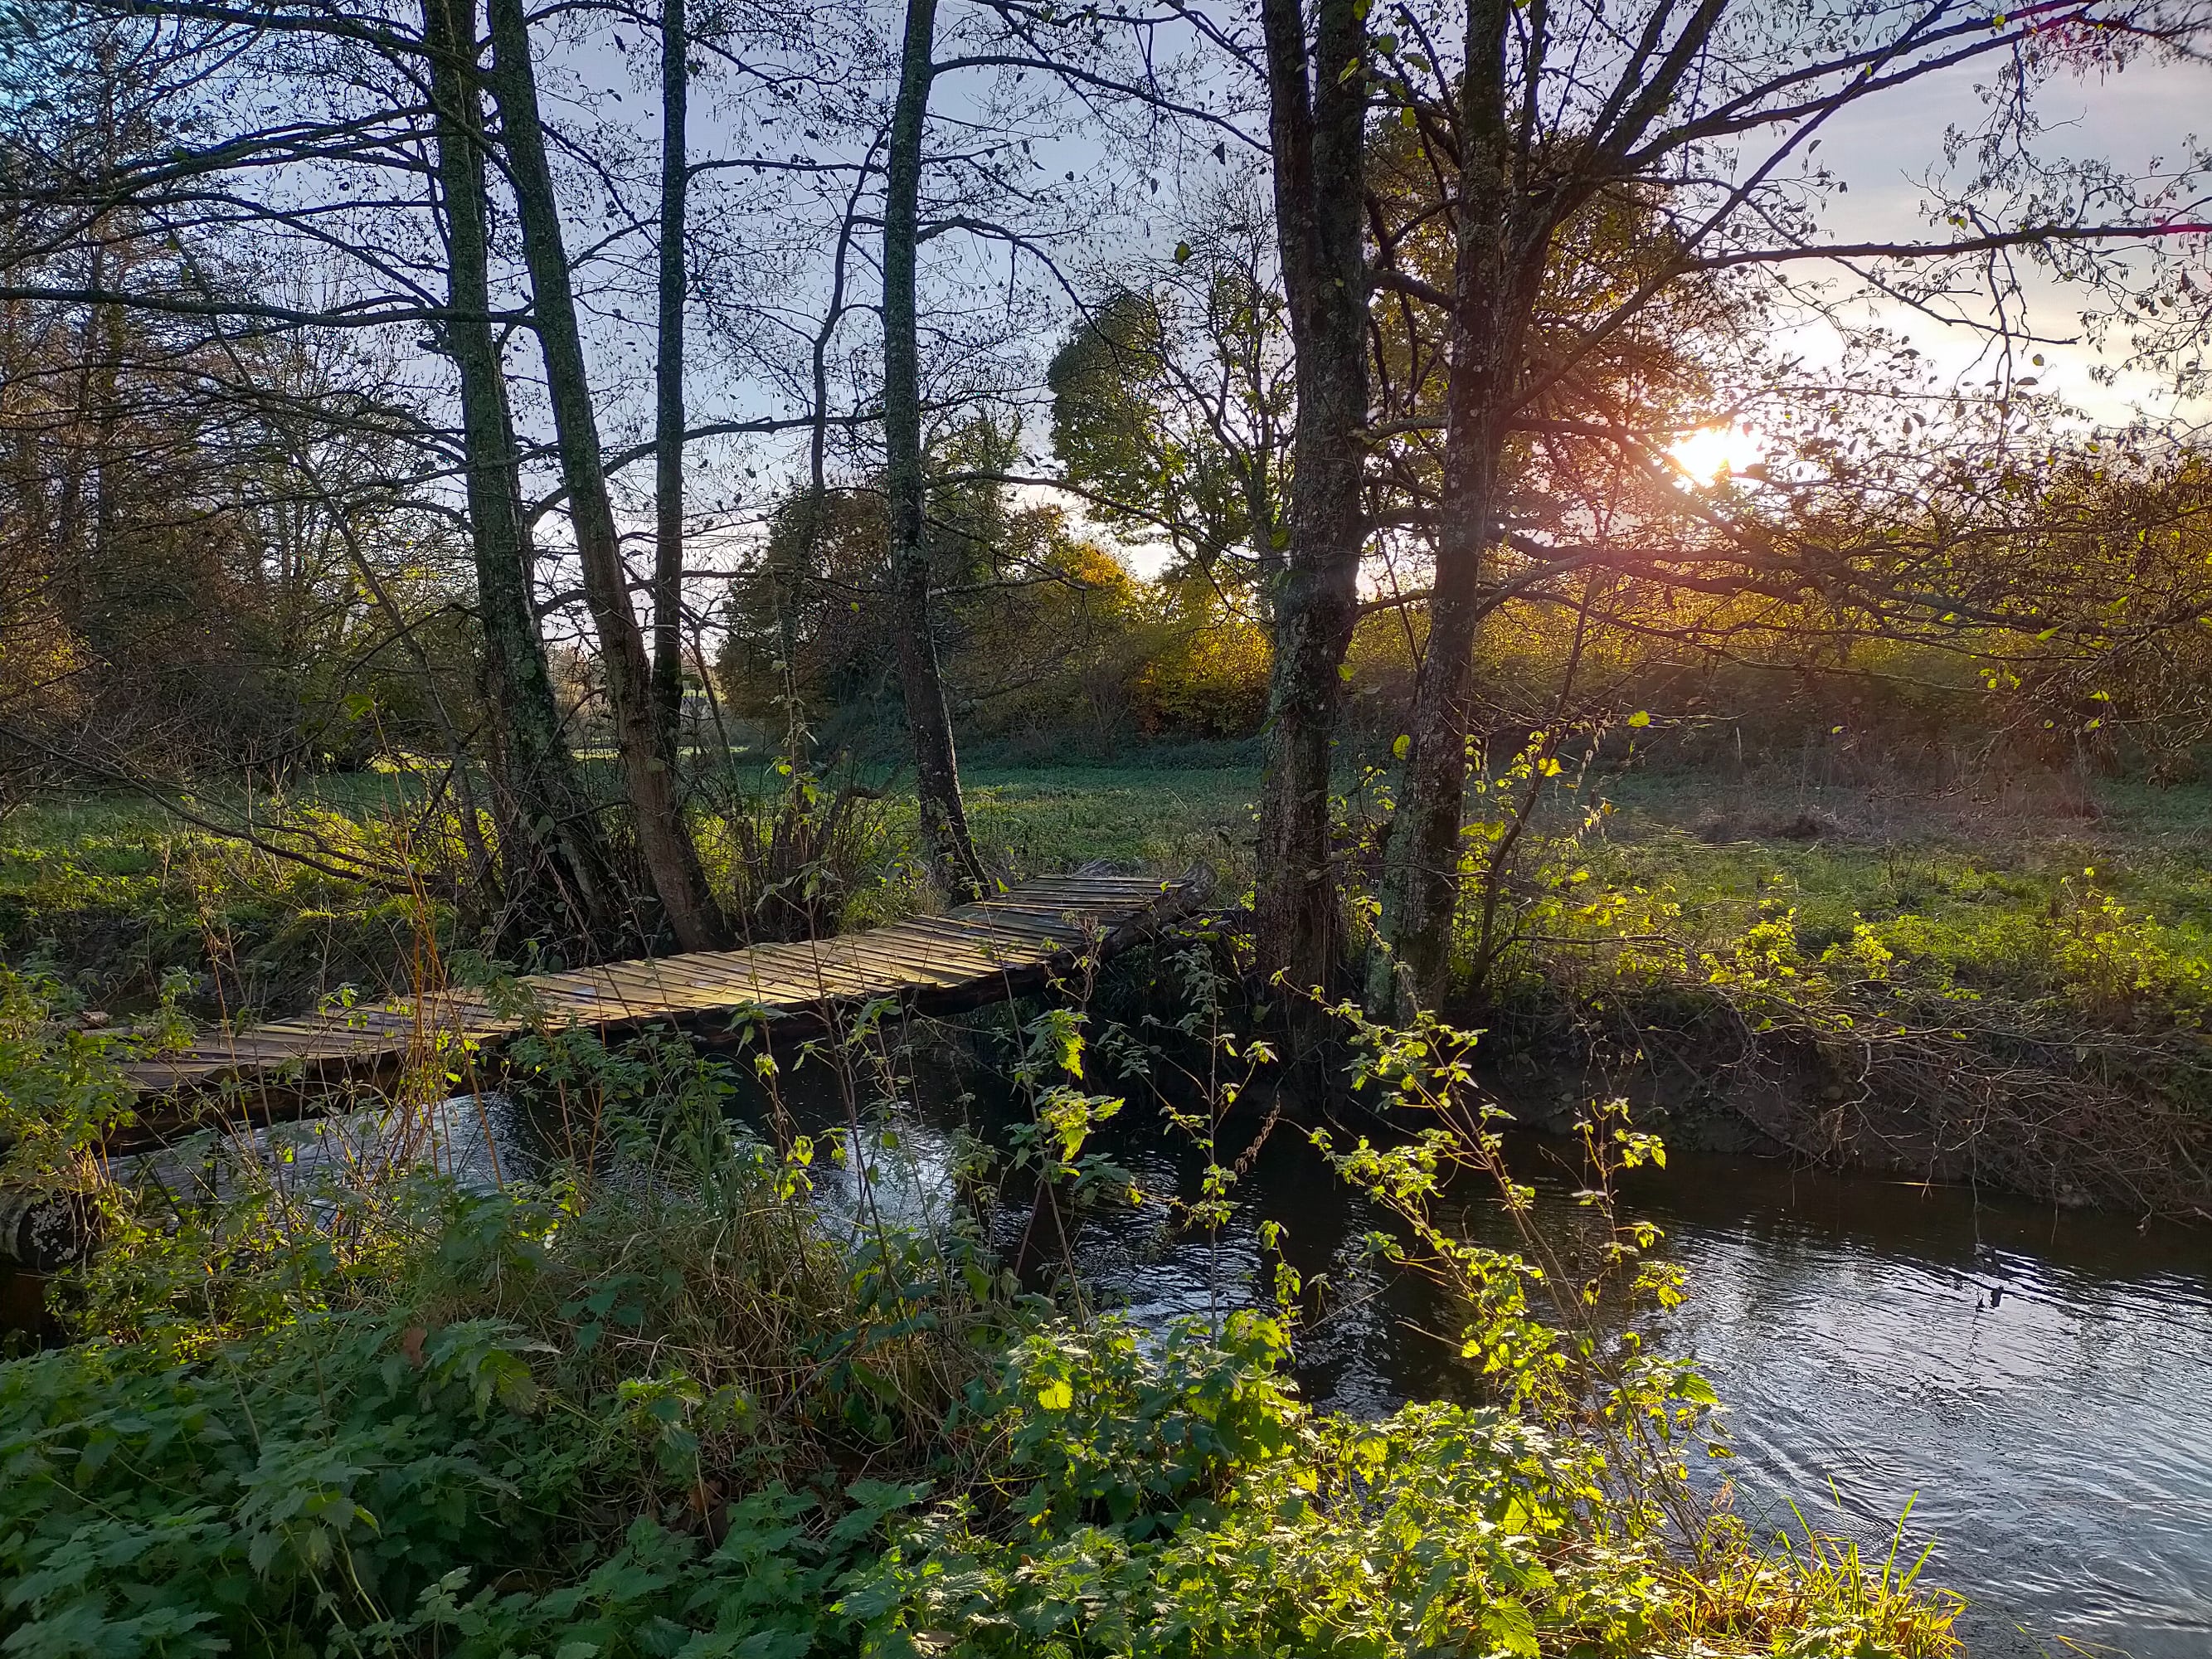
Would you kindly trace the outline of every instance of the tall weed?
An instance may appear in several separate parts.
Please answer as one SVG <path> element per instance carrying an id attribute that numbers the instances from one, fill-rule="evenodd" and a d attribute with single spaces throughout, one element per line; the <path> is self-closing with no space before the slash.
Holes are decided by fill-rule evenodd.
<path id="1" fill-rule="evenodd" d="M 666 1041 L 611 1050 L 577 1032 L 544 1030 L 520 1056 L 545 1111 L 571 1119 L 543 1180 L 472 1191 L 439 1174 L 367 1167 L 128 1207 L 129 1224 L 61 1290 L 74 1343 L 0 1364 L 0 1640 L 11 1655 L 289 1653 L 469 1656 L 1431 1654 L 1633 1656 L 1760 1650 L 1814 1631 L 1838 1652 L 1937 1656 L 1952 1651 L 1946 1618 L 1919 1595 L 1871 1595 L 1857 1563 L 1771 1564 L 1718 1530 L 1681 1532 L 1659 1493 L 1711 1399 L 1692 1374 L 1580 1320 L 1547 1323 L 1525 1293 L 1562 1266 L 1473 1251 L 1425 1207 L 1451 1157 L 1492 1158 L 1488 1140 L 1355 1149 L 1340 1161 L 1470 1287 L 1469 1352 L 1502 1385 L 1484 1407 L 1414 1406 L 1370 1424 L 1309 1411 L 1283 1370 L 1297 1338 L 1294 1303 L 1148 1329 L 1085 1304 L 1025 1295 L 963 1224 L 898 1226 L 874 1210 L 840 1231 L 810 1198 L 817 1144 L 780 1120 L 774 1146 L 730 1127 L 726 1073 Z M 1107 1100 L 1081 1085 L 1090 1045 L 1081 1010 L 1060 1006 L 1025 1022 L 1033 1188 L 1070 1204 L 1110 1184 L 1085 1144 Z M 1468 1100 L 1458 1039 L 1431 1026 L 1407 1036 L 1359 1030 L 1373 1081 L 1449 1120 Z M 888 1027 L 860 1018 L 820 1050 L 856 1070 Z M 1657 1151 L 1615 1124 L 1591 1144 L 1612 1161 Z M 1611 1266 L 1656 1287 L 1632 1229 Z"/>

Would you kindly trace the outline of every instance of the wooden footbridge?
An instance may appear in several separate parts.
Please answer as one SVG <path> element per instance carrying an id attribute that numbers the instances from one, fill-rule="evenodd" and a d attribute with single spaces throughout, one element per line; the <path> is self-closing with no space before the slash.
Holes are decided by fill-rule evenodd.
<path id="1" fill-rule="evenodd" d="M 578 1024 L 611 1036 L 661 1022 L 708 1036 L 726 1036 L 744 1020 L 790 1018 L 818 1025 L 842 1007 L 886 996 L 921 1014 L 952 1012 L 1039 988 L 1088 955 L 1101 958 L 1170 923 L 1194 906 L 1201 890 L 1195 876 L 1171 881 L 1085 872 L 1028 881 L 996 897 L 854 934 L 725 951 L 690 953 L 525 977 L 511 997 L 456 991 L 328 1011 L 217 1036 L 125 1067 L 141 1096 L 184 1097 L 174 1106 L 142 1108 L 139 1138 L 158 1138 L 163 1126 L 179 1123 L 190 1097 L 234 1098 L 250 1115 L 295 1116 L 343 1085 L 387 1085 L 423 1064 L 465 1065 L 465 1086 L 496 1079 L 501 1044 L 536 1025 Z"/>

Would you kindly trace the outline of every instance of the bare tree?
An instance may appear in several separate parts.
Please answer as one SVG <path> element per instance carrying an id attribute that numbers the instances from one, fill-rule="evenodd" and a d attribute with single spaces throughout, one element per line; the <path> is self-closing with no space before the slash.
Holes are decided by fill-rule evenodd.
<path id="1" fill-rule="evenodd" d="M 1819 9 L 1745 0 L 1652 0 L 1632 24 L 1579 0 L 1516 7 L 1504 0 L 1471 0 L 1459 18 L 1456 56 L 1433 44 L 1450 9 L 1398 4 L 1391 61 L 1376 78 L 1381 98 L 1428 140 L 1455 248 L 1448 289 L 1399 270 L 1389 285 L 1435 308 L 1449 326 L 1449 367 L 1428 625 L 1382 891 L 1382 935 L 1370 995 L 1384 1005 L 1438 994 L 1449 971 L 1466 777 L 1471 649 L 1492 552 L 1510 532 L 1504 495 L 1508 446 L 1559 423 L 1543 407 L 1607 342 L 1684 284 L 1811 259 L 1838 261 L 1909 301 L 1916 284 L 1887 274 L 1925 262 L 2040 257 L 2090 280 L 2121 275 L 2087 251 L 2203 231 L 2185 194 L 2137 203 L 2107 179 L 2035 167 L 2030 144 L 2034 86 L 2063 68 L 2202 40 L 2208 15 L 2198 0 L 2061 0 L 2009 16 L 1945 0 L 1900 11 L 1881 3 Z M 1944 206 L 1952 236 L 1845 245 L 1823 238 L 1786 166 L 1804 158 L 1836 112 L 1874 98 L 1899 97 L 1945 70 L 1988 63 L 1998 84 L 1978 178 Z M 1630 291 L 1583 314 L 1569 336 L 1534 326 L 1538 310 L 1583 218 L 1619 191 L 1632 191 L 1653 215 L 1645 233 L 1663 255 Z M 1584 428 L 1643 468 L 1664 441 L 1627 410 L 1583 416 Z M 1989 266 L 1992 291 L 2019 291 L 2016 270 Z"/>
<path id="2" fill-rule="evenodd" d="M 933 615 L 932 563 L 926 536 L 927 478 L 921 435 L 921 384 L 916 311 L 916 264 L 920 240 L 919 204 L 928 104 L 934 77 L 935 0 L 908 0 L 897 91 L 887 149 L 883 242 L 884 417 L 895 633 L 907 723 L 914 750 L 921 825 L 933 880 L 950 896 L 975 897 L 990 890 L 968 826 L 959 782 L 957 754 Z"/>
<path id="3" fill-rule="evenodd" d="M 449 310 L 441 337 L 459 381 L 469 527 L 475 558 L 477 613 L 483 641 L 485 697 L 495 720 L 495 764 L 502 794 L 501 827 L 509 894 L 518 900 L 537 874 L 548 878 L 586 932 L 610 940 L 622 933 L 623 897 L 595 807 L 582 785 L 556 698 L 533 611 L 505 378 L 492 328 L 484 170 L 486 162 L 473 0 L 424 0 L 424 38 L 434 114 L 434 138 L 447 247 Z"/>
<path id="4" fill-rule="evenodd" d="M 727 929 L 704 878 L 683 811 L 674 736 L 662 720 L 653 696 L 651 665 L 629 594 L 576 310 L 570 264 L 539 111 L 527 19 L 520 0 L 489 0 L 494 96 L 501 115 L 501 143 L 515 195 L 532 296 L 533 315 L 557 433 L 562 471 L 586 599 L 598 632 L 609 704 L 641 852 L 670 930 L 684 950 L 712 950 L 725 941 Z"/>
<path id="5" fill-rule="evenodd" d="M 690 164 L 688 136 L 690 46 L 685 13 L 686 0 L 662 0 L 660 23 L 661 161 L 657 247 L 657 328 L 655 369 L 655 547 L 653 586 L 653 678 L 659 721 L 670 734 L 680 733 L 684 611 L 685 411 L 685 316 L 689 289 L 689 264 L 685 244 Z"/>

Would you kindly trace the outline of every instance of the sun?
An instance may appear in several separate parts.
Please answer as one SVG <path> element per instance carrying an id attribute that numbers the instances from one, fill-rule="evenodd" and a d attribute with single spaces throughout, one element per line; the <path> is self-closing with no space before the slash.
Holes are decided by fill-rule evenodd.
<path id="1" fill-rule="evenodd" d="M 1762 439 L 1748 427 L 1730 423 L 1698 429 L 1672 445 L 1667 453 L 1687 478 L 1699 486 L 1709 486 L 1722 476 L 1743 471 L 1760 460 L 1765 453 Z"/>

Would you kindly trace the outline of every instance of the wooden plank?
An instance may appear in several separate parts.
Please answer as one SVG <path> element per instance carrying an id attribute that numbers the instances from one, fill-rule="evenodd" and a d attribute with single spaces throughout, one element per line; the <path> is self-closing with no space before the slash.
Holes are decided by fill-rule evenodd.
<path id="1" fill-rule="evenodd" d="M 989 910 L 961 919 L 963 925 L 972 930 L 993 932 L 1017 931 L 1032 933 L 1048 933 L 1055 937 L 1081 937 L 1092 919 L 1078 913 L 1058 908 L 993 906 Z"/>
<path id="2" fill-rule="evenodd" d="M 815 995 L 866 996 L 887 988 L 878 985 L 864 965 L 848 960 L 832 963 L 825 962 L 812 978 L 811 986 L 802 980 L 803 1000 L 811 1000 Z"/>
<path id="3" fill-rule="evenodd" d="M 599 1005 L 631 1012 L 645 1012 L 665 1005 L 667 994 L 660 984 L 609 971 L 594 974 L 570 989 L 569 995 L 592 997 Z"/>
<path id="4" fill-rule="evenodd" d="M 763 983 L 783 981 L 799 972 L 811 973 L 823 957 L 824 942 L 797 941 L 752 947 L 742 951 L 714 954 L 708 960 L 716 963 L 730 961 L 732 977 L 756 974 Z"/>
<path id="5" fill-rule="evenodd" d="M 937 975 L 950 971 L 965 976 L 991 970 L 995 967 L 974 941 L 952 939 L 933 933 L 915 934 L 885 928 L 867 934 L 867 948 L 872 955 L 888 957 Z"/>
<path id="6" fill-rule="evenodd" d="M 1003 933 L 995 935 L 979 934 L 975 940 L 975 948 L 990 964 L 989 971 L 995 974 L 1007 969 L 1038 966 L 1058 958 L 1074 947 L 1070 941 L 1030 939 Z"/>
<path id="7" fill-rule="evenodd" d="M 945 988 L 967 983 L 977 975 L 965 969 L 952 969 L 921 963 L 888 951 L 872 951 L 856 966 L 866 970 L 873 982 L 886 991 Z"/>
<path id="8" fill-rule="evenodd" d="M 1085 936 L 1070 930 L 1002 926 L 995 927 L 978 927 L 975 935 L 978 946 L 987 946 L 1000 958 L 1025 954 L 1039 960 L 1080 949 Z"/>
<path id="9" fill-rule="evenodd" d="M 1080 921 L 1119 913 L 1121 907 L 1089 902 L 1001 899 L 977 905 L 971 914 L 986 918 L 1017 917 L 1027 920 L 1041 920 L 1073 926 Z"/>
<path id="10" fill-rule="evenodd" d="M 1008 902 L 1068 905 L 1079 908 L 1123 908 L 1133 904 L 1140 904 L 1159 896 L 1157 884 L 1139 884 L 1125 889 L 1103 890 L 1080 884 L 1042 884 L 1025 886 L 1015 891 L 981 902 L 985 904 Z"/>
<path id="11" fill-rule="evenodd" d="M 548 1016 L 601 1028 L 628 1027 L 663 1017 L 696 1024 L 757 1004 L 783 1013 L 830 1018 L 836 1005 L 872 995 L 908 996 L 940 1007 L 972 1005 L 1022 984 L 1036 984 L 1056 960 L 1137 927 L 1152 912 L 1177 902 L 1184 885 L 1139 877 L 1073 875 L 1044 878 L 985 900 L 853 935 L 608 963 L 572 971 L 529 976 L 522 982 Z M 290 1018 L 127 1066 L 125 1073 L 143 1091 L 259 1085 L 284 1090 L 280 1076 L 295 1067 L 322 1082 L 390 1073 L 411 1053 L 447 1038 L 482 1044 L 490 1064 L 499 1042 L 529 1027 L 528 1020 L 494 1015 L 480 992 L 439 990 L 417 1006 L 407 999 Z"/>
<path id="12" fill-rule="evenodd" d="M 594 966 L 562 976 L 570 985 L 590 988 L 602 995 L 651 995 L 657 993 L 659 984 L 653 976 L 643 971 L 639 964 L 617 963 Z"/>
<path id="13" fill-rule="evenodd" d="M 951 938 L 936 934 L 921 935 L 907 934 L 875 939 L 873 947 L 935 969 L 952 968 L 970 973 L 986 971 L 996 966 L 994 957 L 985 950 L 987 941 L 966 938 Z"/>

